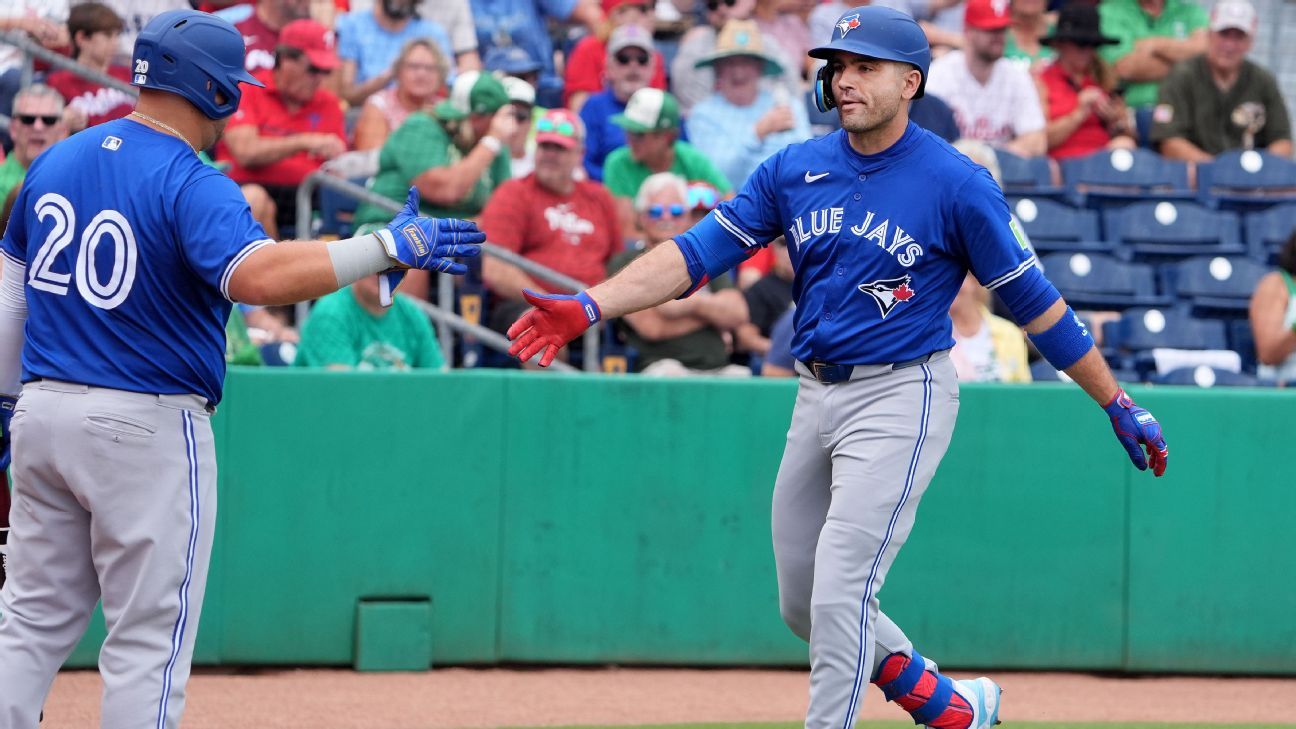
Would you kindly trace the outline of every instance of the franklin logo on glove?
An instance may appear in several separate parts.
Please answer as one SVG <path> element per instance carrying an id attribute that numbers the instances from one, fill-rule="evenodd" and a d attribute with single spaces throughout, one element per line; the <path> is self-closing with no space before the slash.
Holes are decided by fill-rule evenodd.
<path id="1" fill-rule="evenodd" d="M 429 252 L 427 240 L 424 236 L 419 228 L 416 224 L 411 223 L 404 226 L 401 231 L 417 256 L 426 256 Z"/>

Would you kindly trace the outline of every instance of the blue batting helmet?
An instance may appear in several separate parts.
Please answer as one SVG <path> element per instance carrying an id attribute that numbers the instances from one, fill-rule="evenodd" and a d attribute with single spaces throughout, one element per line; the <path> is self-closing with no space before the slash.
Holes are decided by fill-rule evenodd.
<path id="1" fill-rule="evenodd" d="M 915 99 L 923 96 L 931 58 L 930 46 L 924 32 L 913 18 L 899 11 L 886 7 L 869 5 L 848 10 L 837 20 L 829 44 L 816 47 L 808 52 L 811 57 L 831 60 L 833 52 L 842 51 L 879 59 L 910 64 L 919 70 L 922 78 Z"/>
<path id="2" fill-rule="evenodd" d="M 138 87 L 162 90 L 180 95 L 211 119 L 223 119 L 237 110 L 241 96 L 240 83 L 264 86 L 244 69 L 245 46 L 241 34 L 227 21 L 210 14 L 192 10 L 173 10 L 156 15 L 137 36 L 132 69 L 132 83 Z"/>

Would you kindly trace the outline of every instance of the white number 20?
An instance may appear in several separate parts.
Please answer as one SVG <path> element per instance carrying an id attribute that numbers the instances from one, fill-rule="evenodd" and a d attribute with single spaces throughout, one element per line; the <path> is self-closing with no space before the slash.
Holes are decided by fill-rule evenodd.
<path id="1" fill-rule="evenodd" d="M 75 285 L 82 298 L 92 305 L 107 311 L 117 307 L 127 298 L 135 278 L 137 259 L 137 246 L 130 223 L 116 210 L 103 210 L 93 217 L 81 234 L 75 269 Z M 34 211 L 40 221 L 53 218 L 53 227 L 31 262 L 29 281 L 33 288 L 59 295 L 67 295 L 72 273 L 53 270 L 60 253 L 74 241 L 76 227 L 76 213 L 70 202 L 58 193 L 47 193 L 37 200 Z M 106 237 L 113 245 L 112 266 L 105 281 L 97 269 L 96 251 Z"/>

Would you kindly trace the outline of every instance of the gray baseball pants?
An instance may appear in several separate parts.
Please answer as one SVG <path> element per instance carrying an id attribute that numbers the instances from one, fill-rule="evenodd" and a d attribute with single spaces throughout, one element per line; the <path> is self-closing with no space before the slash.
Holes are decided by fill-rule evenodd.
<path id="1" fill-rule="evenodd" d="M 852 729 L 863 693 L 882 659 L 893 653 L 911 654 L 912 644 L 898 626 L 879 610 L 878 595 L 889 569 L 912 529 L 918 504 L 950 442 L 958 410 L 957 376 L 946 352 L 939 352 L 924 364 L 897 369 L 889 365 L 855 367 L 850 381 L 822 385 L 798 362 L 799 391 L 773 496 L 772 530 L 782 616 L 793 632 L 809 642 L 811 671 L 807 729 Z"/>
<path id="2" fill-rule="evenodd" d="M 179 725 L 205 587 L 216 513 L 216 467 L 213 437 L 205 401 L 196 395 L 148 395 L 53 381 L 26 384 L 12 419 L 14 494 L 8 580 L 0 594 L 0 729 L 36 729 L 43 704 L 57 672 L 83 634 L 97 601 L 102 597 L 108 633 L 98 661 L 104 685 L 101 726 L 105 729 L 165 729 Z"/>

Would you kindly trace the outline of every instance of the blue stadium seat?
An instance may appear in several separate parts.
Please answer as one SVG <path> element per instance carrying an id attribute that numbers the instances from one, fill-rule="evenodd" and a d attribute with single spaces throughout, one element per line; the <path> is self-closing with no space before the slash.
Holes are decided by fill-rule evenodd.
<path id="1" fill-rule="evenodd" d="M 1199 199 L 1203 204 L 1233 210 L 1249 210 L 1267 207 L 1276 203 L 1296 201 L 1296 162 L 1286 158 L 1254 150 L 1233 150 L 1217 156 L 1213 162 L 1197 165 L 1197 182 Z"/>
<path id="2" fill-rule="evenodd" d="M 1158 293 L 1154 267 L 1148 264 L 1126 263 L 1108 255 L 1084 253 L 1056 253 L 1041 257 L 1046 274 L 1071 306 L 1076 308 L 1097 309 L 1122 309 L 1138 306 L 1148 307 L 1170 305 L 1170 297 Z"/>
<path id="3" fill-rule="evenodd" d="M 1076 208 L 1057 201 L 1029 196 L 1010 200 L 1010 206 L 1037 252 L 1068 251 L 1109 251 L 1112 247 L 1109 243 L 1102 241 L 1099 232 L 1099 216 L 1096 211 Z"/>
<path id="4" fill-rule="evenodd" d="M 1192 386 L 1206 388 L 1219 386 L 1234 387 L 1255 387 L 1263 384 L 1256 377 L 1246 374 L 1233 372 L 1203 365 L 1193 367 L 1182 367 L 1163 374 L 1156 375 L 1151 378 L 1152 382 L 1160 385 Z"/>
<path id="5" fill-rule="evenodd" d="M 1296 203 L 1275 206 L 1262 211 L 1248 213 L 1245 217 L 1245 231 L 1247 247 L 1251 256 L 1262 262 L 1272 262 L 1281 248 L 1296 230 Z"/>
<path id="6" fill-rule="evenodd" d="M 1061 198 L 1067 192 L 1065 187 L 1055 184 L 1053 169 L 1054 164 L 1047 156 L 1021 157 L 1002 149 L 996 149 L 995 153 L 1000 169 L 1000 183 L 1006 195 L 1024 195 L 1039 197 Z"/>
<path id="7" fill-rule="evenodd" d="M 1258 364 L 1254 336 L 1249 319 L 1235 319 L 1227 323 L 1229 348 L 1238 353 L 1241 358 L 1243 372 L 1255 372 Z"/>
<path id="8" fill-rule="evenodd" d="M 1137 352 L 1157 348 L 1192 349 L 1228 349 L 1226 326 L 1223 321 L 1193 317 L 1186 310 L 1167 308 L 1128 309 L 1123 315 L 1117 329 L 1119 341 L 1111 343 L 1120 348 Z"/>
<path id="9" fill-rule="evenodd" d="M 1131 251 L 1135 256 L 1149 257 L 1244 254 L 1247 250 L 1240 240 L 1238 217 L 1236 213 L 1212 210 L 1194 203 L 1163 200 L 1137 203 L 1120 208 L 1106 210 L 1103 214 L 1106 236 Z"/>
<path id="10" fill-rule="evenodd" d="M 353 222 L 354 215 L 359 203 L 357 199 L 336 191 L 329 187 L 321 186 L 318 191 L 318 198 L 320 210 L 320 235 L 335 235 L 341 238 L 351 237 L 354 229 Z M 353 183 L 363 186 L 367 183 L 368 178 L 351 178 Z"/>
<path id="11" fill-rule="evenodd" d="M 1167 290 L 1173 290 L 1178 297 L 1188 300 L 1197 314 L 1208 312 L 1244 313 L 1248 309 L 1250 298 L 1259 280 L 1268 271 L 1266 267 L 1249 258 L 1241 257 L 1215 257 L 1203 256 L 1189 259 L 1167 268 Z"/>
<path id="12" fill-rule="evenodd" d="M 1066 382 L 1072 381 L 1045 360 L 1041 359 L 1030 365 L 1030 371 L 1033 383 Z M 1112 373 L 1120 383 L 1137 383 L 1143 380 L 1137 371 L 1115 368 Z"/>
<path id="13" fill-rule="evenodd" d="M 1061 164 L 1063 180 L 1078 204 L 1094 207 L 1102 207 L 1109 203 L 1122 203 L 1152 199 L 1190 199 L 1194 196 L 1189 186 L 1188 165 L 1184 162 L 1166 159 L 1146 149 L 1118 149 L 1099 152 L 1083 157 L 1063 160 Z"/>

